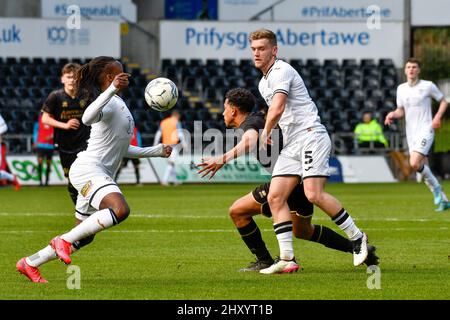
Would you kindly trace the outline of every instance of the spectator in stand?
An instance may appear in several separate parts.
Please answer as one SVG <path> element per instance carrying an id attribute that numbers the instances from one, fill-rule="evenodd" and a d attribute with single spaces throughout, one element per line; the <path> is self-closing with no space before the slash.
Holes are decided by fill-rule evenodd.
<path id="1" fill-rule="evenodd" d="M 363 148 L 378 149 L 388 147 L 388 143 L 385 137 L 381 126 L 376 119 L 372 119 L 372 113 L 365 111 L 362 118 L 363 122 L 356 125 L 354 132 L 359 148 Z"/>

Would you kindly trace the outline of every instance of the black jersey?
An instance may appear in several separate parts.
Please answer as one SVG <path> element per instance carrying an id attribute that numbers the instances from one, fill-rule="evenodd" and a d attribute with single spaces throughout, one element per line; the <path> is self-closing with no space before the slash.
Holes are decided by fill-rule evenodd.
<path id="1" fill-rule="evenodd" d="M 258 140 L 257 149 L 254 150 L 257 159 L 261 165 L 271 172 L 274 165 L 283 146 L 283 141 L 281 131 L 278 127 L 272 131 L 271 137 L 273 144 L 271 145 L 267 145 L 266 149 L 260 149 L 259 138 Z M 265 125 L 265 115 L 260 112 L 255 112 L 249 114 L 246 119 L 242 122 L 239 128 L 245 132 L 251 129 L 256 130 L 259 134 L 264 129 Z"/>
<path id="2" fill-rule="evenodd" d="M 62 88 L 51 92 L 43 104 L 42 111 L 49 113 L 55 120 L 63 122 L 68 122 L 69 120 L 74 118 L 80 120 L 80 127 L 76 130 L 66 130 L 55 128 L 54 132 L 55 140 L 55 144 L 57 145 L 60 152 L 69 153 L 77 153 L 86 149 L 88 140 L 90 133 L 90 127 L 84 125 L 81 119 L 85 108 L 88 104 L 86 100 L 81 99 L 77 97 L 75 98 L 70 97 Z"/>

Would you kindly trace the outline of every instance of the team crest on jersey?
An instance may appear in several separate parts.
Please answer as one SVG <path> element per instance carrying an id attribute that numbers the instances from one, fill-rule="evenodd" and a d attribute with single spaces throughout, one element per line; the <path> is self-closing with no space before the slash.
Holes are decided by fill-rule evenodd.
<path id="1" fill-rule="evenodd" d="M 62 103 L 62 107 L 65 108 L 69 107 L 68 106 L 68 102 L 67 101 L 63 101 Z"/>
<path id="2" fill-rule="evenodd" d="M 83 187 L 81 191 L 82 192 L 80 192 L 83 197 L 87 197 L 86 196 L 91 188 L 92 186 L 92 182 L 90 181 L 88 181 Z"/>
<path id="3" fill-rule="evenodd" d="M 112 178 L 108 177 L 109 176 L 105 176 L 104 179 L 107 181 L 113 181 Z"/>
<path id="4" fill-rule="evenodd" d="M 84 108 L 85 107 L 87 103 L 86 100 L 82 100 L 84 99 L 80 100 L 79 104 L 81 108 Z"/>

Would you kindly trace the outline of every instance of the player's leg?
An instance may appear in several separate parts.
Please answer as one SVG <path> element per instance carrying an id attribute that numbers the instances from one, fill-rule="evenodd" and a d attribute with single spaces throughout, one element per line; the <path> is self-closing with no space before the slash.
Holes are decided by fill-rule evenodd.
<path id="1" fill-rule="evenodd" d="M 278 258 L 271 267 L 262 270 L 259 272 L 265 274 L 282 273 L 288 273 L 295 272 L 299 269 L 299 265 L 296 263 L 293 245 L 292 232 L 292 220 L 287 200 L 290 194 L 298 182 L 298 176 L 292 175 L 288 176 L 276 176 L 272 178 L 268 197 L 268 201 L 273 217 L 273 226 L 279 246 L 280 252 L 279 260 Z"/>
<path id="2" fill-rule="evenodd" d="M 37 151 L 38 155 L 37 160 L 38 164 L 37 166 L 37 170 L 39 182 L 39 186 L 43 186 L 42 178 L 43 166 L 43 159 L 42 152 L 39 148 Z"/>
<path id="3" fill-rule="evenodd" d="M 49 179 L 51 171 L 52 155 L 53 150 L 47 150 L 46 157 L 46 175 L 45 186 L 48 186 L 49 182 Z"/>
<path id="4" fill-rule="evenodd" d="M 413 150 L 410 155 L 410 165 L 414 170 L 422 175 L 424 182 L 432 193 L 434 197 L 434 205 L 440 205 L 444 210 L 448 209 L 446 204 L 448 203 L 448 199 L 443 191 L 441 186 L 439 182 L 430 169 L 427 157 L 420 153 Z M 442 209 L 438 211 L 443 211 Z"/>
<path id="5" fill-rule="evenodd" d="M 70 197 L 75 207 L 77 203 L 78 193 L 78 192 L 71 182 L 69 176 L 69 172 L 71 167 L 73 163 L 76 159 L 77 158 L 77 154 L 66 153 L 60 151 L 59 156 L 60 154 L 60 159 L 63 170 L 64 176 L 68 179 L 68 183 L 67 188 Z"/>
<path id="6" fill-rule="evenodd" d="M 305 194 L 309 201 L 324 211 L 348 237 L 353 242 L 354 266 L 362 264 L 367 258 L 367 237 L 356 225 L 351 217 L 336 198 L 324 190 L 327 177 L 329 176 L 329 158 L 331 150 L 331 141 L 326 131 L 312 131 L 305 134 L 305 142 L 301 153 L 302 161 L 304 165 L 302 169 L 304 189 Z"/>
<path id="7" fill-rule="evenodd" d="M 60 259 L 67 264 L 71 263 L 70 253 L 71 255 L 71 245 L 77 241 L 79 241 L 111 227 L 121 222 L 127 218 L 130 212 L 129 207 L 119 188 L 115 184 L 111 184 L 95 189 L 92 199 L 90 201 L 92 206 L 98 210 L 77 226 L 68 232 L 60 236 L 56 237 L 52 240 L 51 244 Z"/>
<path id="8" fill-rule="evenodd" d="M 4 170 L 0 170 L 0 180 L 2 180 L 4 179 L 11 182 L 14 186 L 16 191 L 20 190 L 21 185 L 20 184 L 16 176 Z"/>
<path id="9" fill-rule="evenodd" d="M 309 201 L 313 203 L 325 212 L 342 231 L 344 231 L 353 244 L 354 264 L 356 266 L 362 264 L 366 259 L 368 254 L 367 249 L 367 236 L 357 227 L 352 218 L 336 198 L 324 191 L 324 189 L 326 178 L 313 178 L 311 177 L 304 180 L 305 193 Z"/>
<path id="10" fill-rule="evenodd" d="M 140 174 L 139 169 L 140 159 L 132 159 L 132 161 L 134 168 L 136 178 L 136 182 L 139 186 L 140 182 Z"/>
<path id="11" fill-rule="evenodd" d="M 47 246 L 33 254 L 20 259 L 16 265 L 17 270 L 29 278 L 33 282 L 47 282 L 47 280 L 43 279 L 38 268 L 42 265 L 56 259 L 57 255 L 51 245 L 47 245 Z M 93 208 L 89 208 L 89 202 L 82 197 L 79 197 L 76 205 L 75 212 L 76 219 L 75 220 L 75 226 L 76 226 L 83 222 L 92 212 Z M 71 247 L 71 254 L 83 247 L 92 242 L 94 238 L 94 234 L 73 243 Z"/>
<path id="12" fill-rule="evenodd" d="M 257 260 L 246 268 L 241 269 L 241 271 L 258 271 L 269 266 L 274 262 L 262 238 L 261 232 L 258 226 L 252 217 L 261 213 L 261 204 L 256 199 L 253 194 L 259 190 L 264 193 L 264 185 L 262 185 L 255 189 L 254 192 L 244 196 L 235 201 L 229 209 L 229 214 L 242 239 L 249 249 L 256 257 Z M 263 198 L 267 199 L 267 192 Z"/>

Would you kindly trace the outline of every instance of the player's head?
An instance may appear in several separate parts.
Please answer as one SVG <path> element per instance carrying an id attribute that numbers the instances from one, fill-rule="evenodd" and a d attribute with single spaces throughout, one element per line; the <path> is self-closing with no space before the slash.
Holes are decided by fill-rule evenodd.
<path id="1" fill-rule="evenodd" d="M 85 64 L 78 69 L 76 76 L 75 86 L 77 93 L 89 99 L 94 99 L 99 95 L 101 91 L 107 88 L 113 81 L 116 75 L 123 72 L 122 64 L 113 57 L 104 56 L 100 56 L 91 60 L 89 63 Z"/>
<path id="2" fill-rule="evenodd" d="M 255 99 L 253 95 L 249 90 L 241 88 L 236 88 L 228 91 L 225 96 L 224 109 L 223 115 L 226 127 L 236 127 L 240 125 L 240 121 L 250 113 L 252 112 L 255 106 Z"/>
<path id="3" fill-rule="evenodd" d="M 407 80 L 416 80 L 419 78 L 420 70 L 420 62 L 417 58 L 411 57 L 406 60 L 406 61 L 404 69 L 405 74 L 407 78 Z"/>
<path id="4" fill-rule="evenodd" d="M 75 76 L 76 72 L 80 67 L 80 65 L 76 63 L 66 63 L 61 70 L 61 82 L 64 86 L 65 91 L 71 92 L 74 91 L 75 80 Z"/>
<path id="5" fill-rule="evenodd" d="M 253 60 L 255 64 L 255 67 L 259 69 L 265 74 L 269 69 L 274 62 L 275 61 L 278 50 L 276 35 L 271 30 L 265 29 L 261 29 L 253 32 L 249 35 L 250 47 L 251 47 Z"/>
<path id="6" fill-rule="evenodd" d="M 366 124 L 371 122 L 372 118 L 372 113 L 368 111 L 365 111 L 363 114 L 362 119 L 365 124 L 366 122 Z"/>

